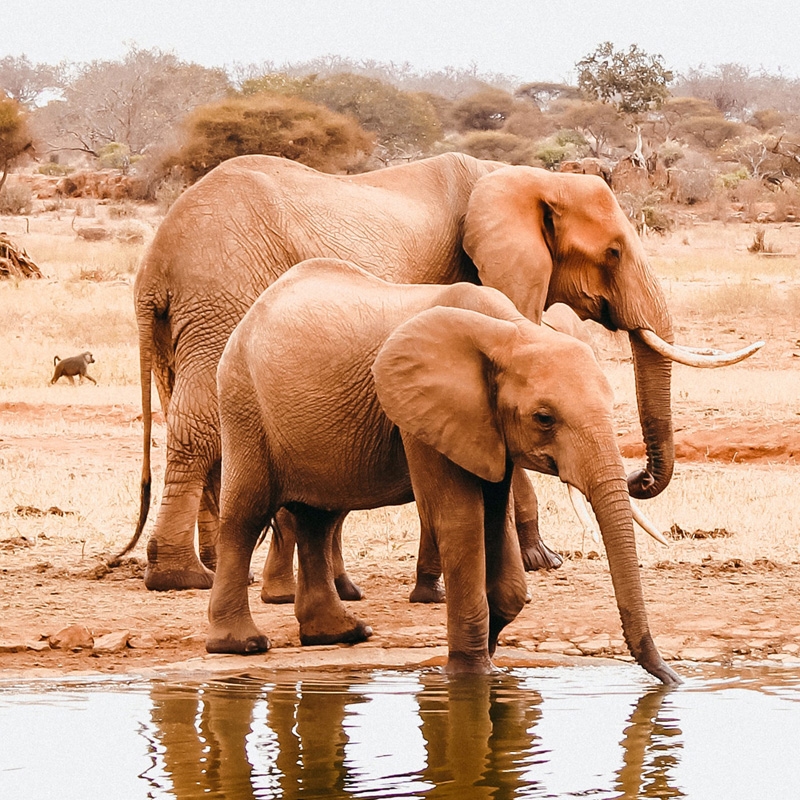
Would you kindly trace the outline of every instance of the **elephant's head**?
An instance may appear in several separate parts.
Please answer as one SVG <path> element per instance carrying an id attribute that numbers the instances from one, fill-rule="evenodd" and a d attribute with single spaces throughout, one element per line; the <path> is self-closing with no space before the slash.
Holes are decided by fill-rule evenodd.
<path id="1" fill-rule="evenodd" d="M 640 581 L 629 494 L 612 420 L 613 400 L 611 389 L 587 344 L 519 317 L 513 322 L 462 308 L 440 306 L 420 313 L 394 331 L 380 351 L 372 367 L 379 401 L 389 419 L 469 472 L 491 483 L 503 480 L 510 459 L 519 466 L 554 475 L 583 492 L 592 504 L 604 539 L 625 637 L 632 654 L 639 664 L 666 683 L 679 682 L 677 676 L 661 659 L 649 633 Z"/>
<path id="2" fill-rule="evenodd" d="M 571 306 L 582 319 L 591 319 L 612 330 L 628 330 L 633 353 L 639 411 L 648 459 L 647 466 L 627 478 L 631 495 L 642 499 L 656 496 L 668 485 L 673 471 L 674 455 L 670 400 L 671 360 L 698 366 L 720 366 L 740 360 L 755 351 L 757 346 L 726 357 L 705 355 L 673 345 L 672 323 L 661 287 L 649 265 L 640 240 L 606 183 L 597 176 L 554 173 L 533 167 L 502 168 L 480 179 L 472 191 L 464 224 L 463 247 L 474 263 L 482 283 L 502 290 L 528 319 L 539 323 L 543 310 L 557 301 Z"/>

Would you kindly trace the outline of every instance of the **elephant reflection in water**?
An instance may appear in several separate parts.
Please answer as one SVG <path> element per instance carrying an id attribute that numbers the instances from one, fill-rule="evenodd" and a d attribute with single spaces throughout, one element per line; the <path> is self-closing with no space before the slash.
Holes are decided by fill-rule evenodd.
<path id="1" fill-rule="evenodd" d="M 394 795 L 402 787 L 407 797 L 444 798 L 518 797 L 518 790 L 547 792 L 546 780 L 537 777 L 537 765 L 547 765 L 549 748 L 535 731 L 543 713 L 541 696 L 511 675 L 443 677 L 433 673 L 418 676 L 423 688 L 411 697 L 417 702 L 416 714 L 407 720 L 367 717 L 363 727 L 395 725 L 397 748 L 405 746 L 401 731 L 419 727 L 426 754 L 403 774 L 382 774 L 380 760 L 358 759 L 357 744 L 349 739 L 356 713 L 353 704 L 370 702 L 370 684 L 320 682 L 299 676 L 267 686 L 252 680 L 192 687 L 156 686 L 152 693 L 153 768 L 142 775 L 162 797 L 170 786 L 174 798 L 341 798 L 377 795 L 366 787 Z M 635 704 L 622 740 L 623 766 L 617 771 L 614 789 L 622 800 L 684 796 L 672 779 L 682 741 L 677 723 L 663 716 L 662 705 L 667 693 L 659 688 L 646 691 Z"/>

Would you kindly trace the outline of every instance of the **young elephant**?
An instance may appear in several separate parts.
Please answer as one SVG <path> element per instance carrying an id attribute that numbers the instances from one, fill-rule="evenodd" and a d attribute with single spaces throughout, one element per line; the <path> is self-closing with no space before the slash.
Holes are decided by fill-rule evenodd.
<path id="1" fill-rule="evenodd" d="M 299 564 L 295 609 L 302 643 L 351 642 L 367 639 L 372 629 L 347 611 L 337 595 L 332 568 L 332 535 L 349 511 L 417 501 L 422 526 L 436 538 L 447 590 L 449 672 L 489 672 L 498 634 L 525 606 L 526 582 L 514 524 L 511 486 L 512 465 L 556 475 L 584 493 L 592 504 L 604 538 L 625 637 L 632 655 L 643 667 L 669 685 L 680 680 L 658 654 L 648 629 L 640 581 L 627 484 L 612 425 L 612 393 L 587 345 L 525 319 L 499 290 L 467 284 L 442 285 L 391 285 L 347 262 L 316 258 L 295 266 L 264 292 L 238 325 L 226 346 L 218 370 L 222 449 L 221 521 L 217 575 L 210 598 L 208 652 L 254 653 L 269 649 L 269 640 L 256 629 L 248 605 L 248 573 L 253 547 L 261 531 L 282 505 L 296 514 Z"/>

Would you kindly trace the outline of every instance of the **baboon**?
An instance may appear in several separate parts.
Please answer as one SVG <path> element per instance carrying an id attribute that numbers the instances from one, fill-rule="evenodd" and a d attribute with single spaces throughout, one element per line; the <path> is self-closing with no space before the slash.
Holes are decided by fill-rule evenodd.
<path id="1" fill-rule="evenodd" d="M 80 384 L 85 377 L 97 386 L 97 382 L 87 372 L 87 364 L 96 363 L 90 351 L 85 352 L 62 360 L 57 356 L 54 357 L 54 363 L 55 369 L 50 384 L 54 384 L 60 377 L 65 376 L 69 379 L 70 383 L 74 386 L 74 376 L 78 375 Z"/>

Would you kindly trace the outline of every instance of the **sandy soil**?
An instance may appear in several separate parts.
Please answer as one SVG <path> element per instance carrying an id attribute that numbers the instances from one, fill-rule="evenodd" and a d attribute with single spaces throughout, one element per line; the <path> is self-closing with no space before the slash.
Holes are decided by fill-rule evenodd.
<path id="1" fill-rule="evenodd" d="M 351 664 L 410 663 L 443 658 L 446 635 L 444 606 L 411 605 L 406 601 L 413 582 L 415 543 L 410 538 L 402 557 L 388 550 L 347 556 L 348 569 L 367 594 L 354 610 L 375 629 L 373 638 L 355 647 L 300 648 L 292 606 L 265 606 L 259 600 L 259 580 L 250 589 L 256 623 L 272 639 L 273 651 L 247 659 L 205 656 L 206 591 L 150 593 L 142 585 L 142 544 L 121 568 L 107 572 L 96 546 L 84 552 L 79 537 L 51 532 L 84 524 L 78 517 L 61 519 L 58 514 L 92 515 L 84 508 L 16 505 L 12 491 L 0 514 L 7 519 L 0 536 L 0 678 L 87 672 L 116 673 L 178 668 L 254 670 L 260 667 L 318 665 L 346 661 Z M 800 426 L 797 387 L 800 352 L 796 314 L 773 315 L 769 309 L 710 320 L 694 306 L 699 281 L 672 282 L 668 299 L 676 312 L 676 339 L 695 345 L 711 344 L 731 350 L 761 338 L 769 339 L 763 354 L 730 370 L 732 389 L 721 396 L 693 375 L 676 370 L 673 398 L 677 464 L 733 470 L 759 466 L 763 480 L 772 480 L 771 464 L 785 476 L 800 475 Z M 659 561 L 649 557 L 641 570 L 651 627 L 662 653 L 669 659 L 729 661 L 755 659 L 800 665 L 800 560 L 796 554 L 781 560 L 731 558 L 715 539 L 677 542 Z M 125 402 L 97 401 L 102 390 L 84 386 L 6 393 L 0 405 L 0 457 L 7 464 L 26 462 L 18 474 L 30 481 L 38 458 L 50 464 L 43 481 L 93 477 L 115 471 L 139 472 L 141 429 L 135 387 L 125 387 Z M 569 558 L 557 572 L 528 574 L 531 602 L 501 636 L 501 663 L 526 663 L 533 658 L 627 657 L 605 558 Z M 626 458 L 641 459 L 642 447 L 631 390 L 619 401 L 620 449 Z M 132 494 L 118 498 L 118 529 L 100 532 L 112 549 L 121 545 L 130 533 L 138 499 Z M 598 345 L 608 374 L 630 376 L 629 354 L 619 340 L 608 337 Z M 63 627 L 83 625 L 93 637 L 81 648 L 50 647 Z M 692 248 L 699 254 L 716 246 L 717 228 L 692 228 Z M 791 545 L 783 552 L 799 554 L 795 506 L 791 500 L 787 525 Z M 685 237 L 658 244 L 662 258 L 686 250 Z M 117 652 L 102 652 L 105 635 L 117 633 Z M 163 425 L 157 425 L 155 459 L 163 458 Z M 265 554 L 262 547 L 252 565 L 258 576 Z M 753 233 L 744 228 L 735 234 L 743 241 Z M 769 235 L 798 235 L 788 228 Z M 772 383 L 775 376 L 789 376 L 788 382 Z"/>
<path id="2" fill-rule="evenodd" d="M 366 598 L 357 605 L 357 612 L 376 631 L 370 642 L 349 648 L 300 648 L 292 606 L 266 606 L 260 602 L 258 581 L 251 588 L 251 602 L 258 625 L 270 636 L 274 649 L 268 654 L 239 660 L 205 656 L 206 591 L 151 593 L 141 583 L 142 561 L 135 557 L 110 573 L 97 557 L 81 558 L 72 544 L 41 536 L 35 541 L 19 537 L 0 540 L 0 677 L 96 672 L 111 673 L 169 669 L 170 665 L 213 670 L 338 663 L 343 658 L 361 665 L 390 662 L 399 664 L 442 659 L 446 635 L 444 606 L 411 605 L 407 601 L 413 578 L 413 560 L 371 558 L 363 564 L 349 563 L 353 577 L 365 588 Z M 780 564 L 765 560 L 716 559 L 710 555 L 697 563 L 682 562 L 674 550 L 670 559 L 642 568 L 652 630 L 665 657 L 672 659 L 727 661 L 752 658 L 800 664 L 800 562 Z M 531 657 L 543 659 L 597 655 L 627 658 L 605 560 L 591 553 L 587 558 L 570 558 L 558 572 L 528 574 L 532 601 L 502 635 L 500 663 L 528 663 Z M 76 422 L 103 419 L 113 433 L 63 436 L 44 435 L 4 436 L 0 445 L 4 453 L 34 449 L 55 453 L 69 463 L 78 458 L 117 467 L 139 463 L 138 409 L 132 405 L 81 405 L 78 389 L 69 405 L 4 403 L 0 412 L 23 428 L 26 417 L 39 423 L 49 414 Z M 681 461 L 718 459 L 729 464 L 735 452 L 739 461 L 765 459 L 793 465 L 800 450 L 800 428 L 730 420 L 720 428 L 718 419 L 694 415 L 691 423 L 678 417 L 678 456 Z M 50 647 L 57 632 L 76 623 L 88 628 L 96 645 L 73 650 Z M 58 515 L 65 510 L 18 507 L 1 511 L 6 515 Z M 121 634 L 118 652 L 97 653 L 103 635 Z M 622 449 L 633 456 L 641 450 L 635 433 L 621 436 Z M 261 550 L 254 565 L 258 570 L 265 554 Z"/>

